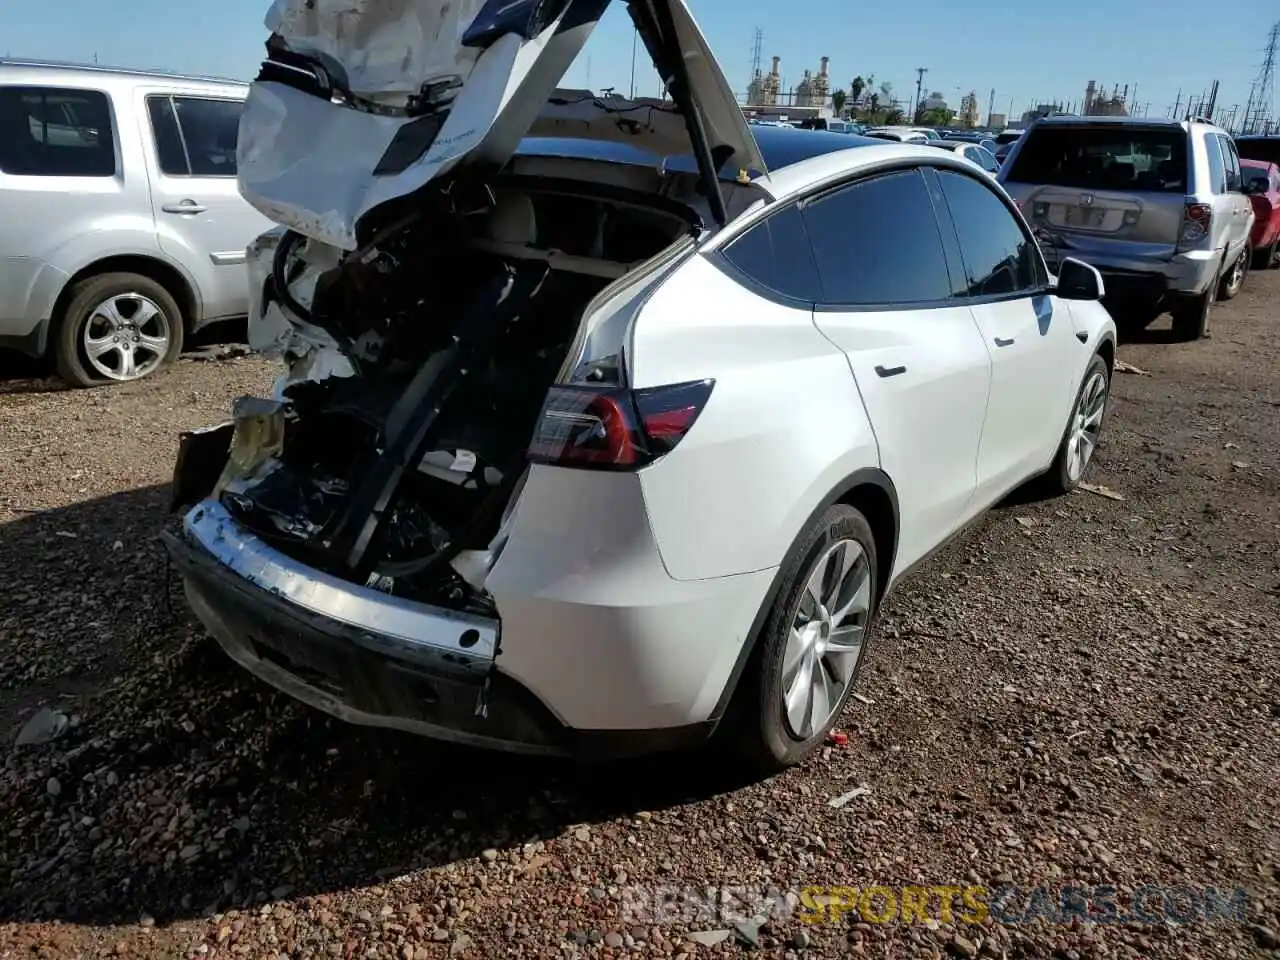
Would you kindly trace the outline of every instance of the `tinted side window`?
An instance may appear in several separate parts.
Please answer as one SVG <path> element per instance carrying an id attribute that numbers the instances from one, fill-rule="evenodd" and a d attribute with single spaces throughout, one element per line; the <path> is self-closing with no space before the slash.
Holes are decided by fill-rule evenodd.
<path id="1" fill-rule="evenodd" d="M 172 176 L 189 176 L 190 169 L 171 98 L 158 96 L 147 97 L 148 112 L 152 128 L 159 167 L 164 174 Z"/>
<path id="2" fill-rule="evenodd" d="M 724 251 L 724 256 L 746 275 L 769 289 L 788 297 L 811 302 L 820 299 L 817 275 L 810 244 L 798 207 L 791 205 L 766 218 L 728 245 Z"/>
<path id="3" fill-rule="evenodd" d="M 236 154 L 239 120 L 243 104 L 237 101 L 182 97 L 173 97 L 172 102 L 176 112 L 192 176 L 236 176 Z"/>
<path id="4" fill-rule="evenodd" d="M 805 220 L 817 261 L 824 302 L 832 304 L 871 305 L 906 304 L 949 299 L 950 282 L 944 250 L 933 205 L 919 170 L 884 175 L 854 184 L 812 201 L 804 207 Z"/>
<path id="5" fill-rule="evenodd" d="M 966 269 L 969 297 L 1006 295 L 1032 291 L 1041 287 L 1041 272 L 1034 243 L 1002 201 L 992 190 L 971 176 L 940 170 L 938 176 L 958 237 L 961 255 Z"/>
<path id="6" fill-rule="evenodd" d="M 113 176 L 116 172 L 116 158 L 110 103 L 102 92 L 73 89 L 10 86 L 0 88 L 0 170 L 8 174 L 42 176 Z"/>
<path id="7" fill-rule="evenodd" d="M 1205 134 L 1204 139 L 1206 147 L 1210 173 L 1210 182 L 1209 186 L 1212 193 L 1221 194 L 1226 192 L 1226 167 L 1219 138 L 1214 134 Z"/>

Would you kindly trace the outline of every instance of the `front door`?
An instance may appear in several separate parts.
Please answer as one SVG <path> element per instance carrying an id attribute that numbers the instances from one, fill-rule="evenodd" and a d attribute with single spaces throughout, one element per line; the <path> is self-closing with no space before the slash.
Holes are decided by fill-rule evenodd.
<path id="1" fill-rule="evenodd" d="M 933 203 L 920 170 L 911 169 L 853 182 L 806 202 L 802 210 L 819 267 L 824 302 L 814 309 L 818 328 L 846 353 L 877 441 L 882 467 L 895 485 L 899 499 L 900 528 L 897 568 L 909 567 L 960 527 L 969 516 L 976 482 L 976 461 L 991 378 L 991 361 L 967 304 L 952 302 L 953 288 Z"/>
<path id="2" fill-rule="evenodd" d="M 1048 277 L 1035 243 L 1011 209 L 984 179 L 954 171 L 938 170 L 938 183 L 954 228 L 964 272 L 968 301 L 992 363 L 991 387 L 977 463 L 976 506 L 986 506 L 1050 463 L 1066 425 L 1078 363 L 1074 362 L 1083 347 L 1076 338 L 1069 311 L 1048 292 Z"/>
<path id="3" fill-rule="evenodd" d="M 236 177 L 236 139 L 242 100 L 152 92 L 143 93 L 142 113 L 151 129 L 145 140 L 148 154 L 153 210 L 162 251 L 191 270 L 200 292 L 204 320 L 246 315 L 248 307 L 248 287 L 245 250 L 251 241 L 274 225 L 239 196 Z"/>

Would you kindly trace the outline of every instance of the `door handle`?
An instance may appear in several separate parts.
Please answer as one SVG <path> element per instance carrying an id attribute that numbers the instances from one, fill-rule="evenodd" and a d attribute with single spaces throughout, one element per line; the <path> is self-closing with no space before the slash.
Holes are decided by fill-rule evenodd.
<path id="1" fill-rule="evenodd" d="M 166 204 L 162 206 L 162 210 L 169 213 L 193 215 L 206 212 L 208 208 L 204 205 L 199 204 L 192 200 L 184 200 L 179 203 L 173 204 Z"/>
<path id="2" fill-rule="evenodd" d="M 896 376 L 905 373 L 907 368 L 904 366 L 886 367 L 878 364 L 874 369 L 880 377 L 885 378 Z"/>
<path id="3" fill-rule="evenodd" d="M 1004 347 L 1013 345 L 1015 341 L 1014 338 L 1004 339 L 995 336 L 994 341 L 997 347 Z"/>

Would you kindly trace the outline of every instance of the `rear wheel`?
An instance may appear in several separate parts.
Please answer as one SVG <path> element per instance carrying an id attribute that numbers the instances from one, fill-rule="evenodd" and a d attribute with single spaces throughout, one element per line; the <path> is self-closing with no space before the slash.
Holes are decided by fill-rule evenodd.
<path id="1" fill-rule="evenodd" d="M 1227 269 L 1221 280 L 1218 292 L 1218 298 L 1225 301 L 1233 298 L 1240 292 L 1246 279 L 1250 264 L 1251 257 L 1250 248 L 1246 245 L 1237 258 Z"/>
<path id="2" fill-rule="evenodd" d="M 1143 330 L 1150 326 L 1161 312 L 1159 302 L 1155 300 L 1142 300 L 1135 299 L 1117 301 L 1107 306 L 1118 328 L 1132 333 Z"/>
<path id="3" fill-rule="evenodd" d="M 1220 282 L 1216 279 L 1211 281 L 1205 293 L 1195 296 L 1181 296 L 1173 300 L 1169 308 L 1172 320 L 1172 329 L 1177 339 L 1184 341 L 1192 341 L 1209 337 L 1211 308 L 1216 300 Z"/>
<path id="4" fill-rule="evenodd" d="M 799 763 L 820 744 L 837 721 L 860 671 L 875 611 L 878 562 L 873 535 L 864 515 L 850 506 L 837 504 L 829 508 L 801 534 L 801 547 L 789 568 L 742 683 L 728 733 L 750 760 L 766 770 L 779 770 Z"/>
<path id="5" fill-rule="evenodd" d="M 1257 269 L 1264 270 L 1273 268 L 1275 265 L 1277 250 L 1277 246 L 1280 245 L 1280 237 L 1277 240 L 1266 246 L 1259 248 L 1254 254 L 1253 269 Z"/>
<path id="6" fill-rule="evenodd" d="M 180 309 L 166 289 L 151 278 L 129 273 L 106 273 L 77 282 L 60 319 L 54 352 L 59 375 L 74 386 L 86 387 L 140 379 L 150 375 L 177 358 L 183 346 L 183 322 Z"/>

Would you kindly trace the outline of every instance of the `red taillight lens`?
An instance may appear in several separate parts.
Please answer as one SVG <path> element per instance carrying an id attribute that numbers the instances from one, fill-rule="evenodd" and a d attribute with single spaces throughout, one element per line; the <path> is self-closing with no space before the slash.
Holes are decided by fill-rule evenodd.
<path id="1" fill-rule="evenodd" d="M 1184 217 L 1179 236 L 1179 246 L 1188 246 L 1196 244 L 1210 236 L 1212 220 L 1212 207 L 1208 204 L 1189 202 L 1184 207 Z"/>
<path id="2" fill-rule="evenodd" d="M 710 395 L 714 381 L 708 380 L 633 391 L 623 389 L 579 386 L 556 386 L 549 390 L 528 450 L 530 461 L 601 469 L 630 470 L 639 468 L 670 452 L 692 427 Z"/>

